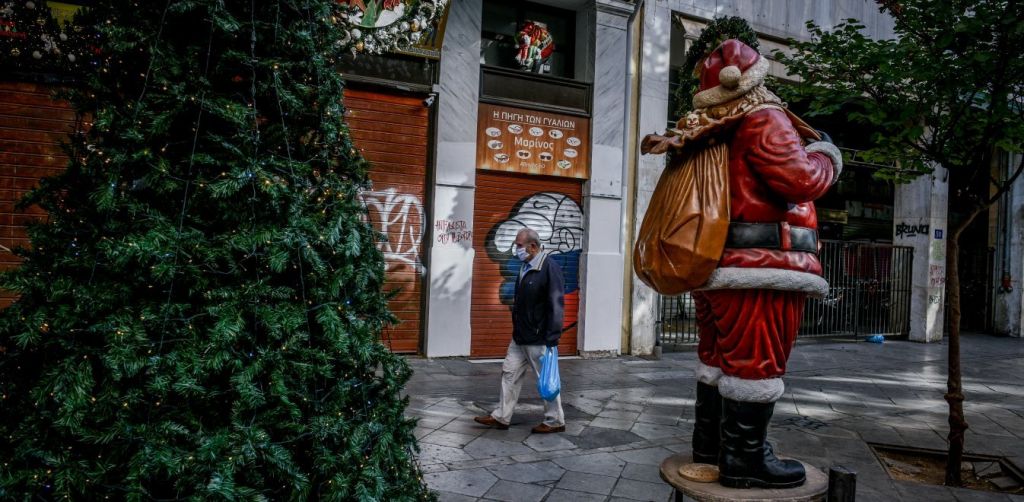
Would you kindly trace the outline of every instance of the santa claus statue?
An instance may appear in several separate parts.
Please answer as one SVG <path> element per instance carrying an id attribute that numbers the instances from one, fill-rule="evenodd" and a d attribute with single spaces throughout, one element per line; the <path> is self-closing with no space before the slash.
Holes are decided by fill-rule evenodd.
<path id="1" fill-rule="evenodd" d="M 712 159 L 689 168 L 721 168 L 721 204 L 727 212 L 702 226 L 702 231 L 720 223 L 720 237 L 697 237 L 719 241 L 717 260 L 697 287 L 687 287 L 695 302 L 699 334 L 696 412 L 693 446 L 693 461 L 718 465 L 720 484 L 730 487 L 788 488 L 803 485 L 806 471 L 798 461 L 778 459 L 765 439 L 775 403 L 784 393 L 783 377 L 808 295 L 824 296 L 829 288 L 821 273 L 814 201 L 824 195 L 838 178 L 843 164 L 839 150 L 785 108 L 780 99 L 762 85 L 770 64 L 757 50 L 736 39 L 729 39 L 716 46 L 698 62 L 699 87 L 692 99 L 694 110 L 664 135 L 649 135 L 642 144 L 643 153 L 670 153 L 675 157 Z M 641 258 L 634 264 L 639 276 L 654 286 L 642 271 Z M 713 149 L 718 157 L 700 157 Z"/>

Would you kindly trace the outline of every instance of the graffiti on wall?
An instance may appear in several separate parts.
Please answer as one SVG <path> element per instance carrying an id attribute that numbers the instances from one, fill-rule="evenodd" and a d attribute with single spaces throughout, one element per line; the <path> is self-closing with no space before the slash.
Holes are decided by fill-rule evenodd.
<path id="1" fill-rule="evenodd" d="M 944 264 L 933 264 L 929 266 L 929 287 L 944 287 L 946 283 L 946 268 Z"/>
<path id="2" fill-rule="evenodd" d="M 435 238 L 438 244 L 445 245 L 456 244 L 462 242 L 472 242 L 472 237 L 473 233 L 465 220 L 443 219 L 445 220 L 435 220 L 434 224 Z"/>
<path id="3" fill-rule="evenodd" d="M 414 195 L 398 192 L 394 187 L 378 191 L 360 191 L 360 198 L 367 211 L 366 217 L 376 230 L 388 236 L 386 240 L 380 242 L 378 246 L 384 255 L 389 270 L 401 265 L 407 265 L 417 269 L 421 268 L 420 250 L 424 229 L 424 209 L 421 200 Z"/>
<path id="4" fill-rule="evenodd" d="M 915 237 L 920 235 L 927 236 L 929 233 L 929 224 L 910 224 L 906 222 L 900 222 L 895 227 L 896 238 L 909 237 Z"/>
<path id="5" fill-rule="evenodd" d="M 514 297 L 515 283 L 522 265 L 514 253 L 515 249 L 514 243 L 516 235 L 521 229 L 528 227 L 536 231 L 541 239 L 544 250 L 550 253 L 549 258 L 555 260 L 560 266 L 564 275 L 567 303 L 572 295 L 578 295 L 579 283 L 579 265 L 583 242 L 583 214 L 579 205 L 566 194 L 554 192 L 539 192 L 525 198 L 515 205 L 508 218 L 491 229 L 486 240 L 488 253 L 492 259 L 501 264 L 501 272 L 504 279 L 499 290 L 501 301 L 506 304 L 512 304 Z"/>

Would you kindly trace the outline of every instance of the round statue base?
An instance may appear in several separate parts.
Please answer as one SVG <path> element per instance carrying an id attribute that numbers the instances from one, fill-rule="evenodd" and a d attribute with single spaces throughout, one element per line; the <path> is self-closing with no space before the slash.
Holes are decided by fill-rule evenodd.
<path id="1" fill-rule="evenodd" d="M 756 502 L 819 502 L 825 500 L 828 482 L 827 476 L 819 469 L 801 462 L 806 471 L 807 478 L 803 486 L 787 489 L 763 489 L 757 488 L 745 489 L 727 488 L 716 482 L 700 482 L 687 479 L 680 474 L 680 468 L 693 462 L 690 453 L 684 453 L 665 458 L 660 467 L 661 478 L 673 487 L 676 501 L 681 502 L 685 496 L 699 502 L 729 502 L 733 501 Z"/>

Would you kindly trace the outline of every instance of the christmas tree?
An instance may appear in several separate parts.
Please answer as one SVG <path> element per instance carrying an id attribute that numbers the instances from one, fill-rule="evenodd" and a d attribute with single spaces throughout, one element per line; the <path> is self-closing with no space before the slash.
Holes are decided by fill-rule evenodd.
<path id="1" fill-rule="evenodd" d="M 22 204 L 44 207 L 50 217 L 30 229 L 32 249 L 19 251 L 25 264 L 2 277 L 2 287 L 16 291 L 21 299 L 0 314 L 0 499 L 137 500 L 389 500 L 430 499 L 414 461 L 413 422 L 403 417 L 406 402 L 399 394 L 411 370 L 377 341 L 381 327 L 393 319 L 385 307 L 383 259 L 376 246 L 381 236 L 363 221 L 357 193 L 368 186 L 367 164 L 353 147 L 343 118 L 342 81 L 332 65 L 349 46 L 338 43 L 339 21 L 335 0 L 113 2 L 97 2 L 89 14 L 97 29 L 98 68 L 69 93 L 86 131 L 68 141 L 68 170 L 41 183 Z"/>

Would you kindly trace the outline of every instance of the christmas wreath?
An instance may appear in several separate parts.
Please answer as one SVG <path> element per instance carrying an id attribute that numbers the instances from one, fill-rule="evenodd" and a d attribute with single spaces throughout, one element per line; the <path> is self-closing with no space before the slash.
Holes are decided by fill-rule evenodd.
<path id="1" fill-rule="evenodd" d="M 699 88 L 699 76 L 696 70 L 699 63 L 724 41 L 730 39 L 737 39 L 752 48 L 757 49 L 759 45 L 756 33 L 743 18 L 733 16 L 716 18 L 709 22 L 687 52 L 685 61 L 679 72 L 680 85 L 676 91 L 676 98 L 678 103 L 677 116 L 683 116 L 692 109 L 692 98 Z"/>
<path id="2" fill-rule="evenodd" d="M 339 0 L 340 16 L 342 26 L 338 44 L 350 48 L 353 53 L 381 54 L 389 51 L 406 49 L 418 43 L 442 14 L 447 0 Z"/>

